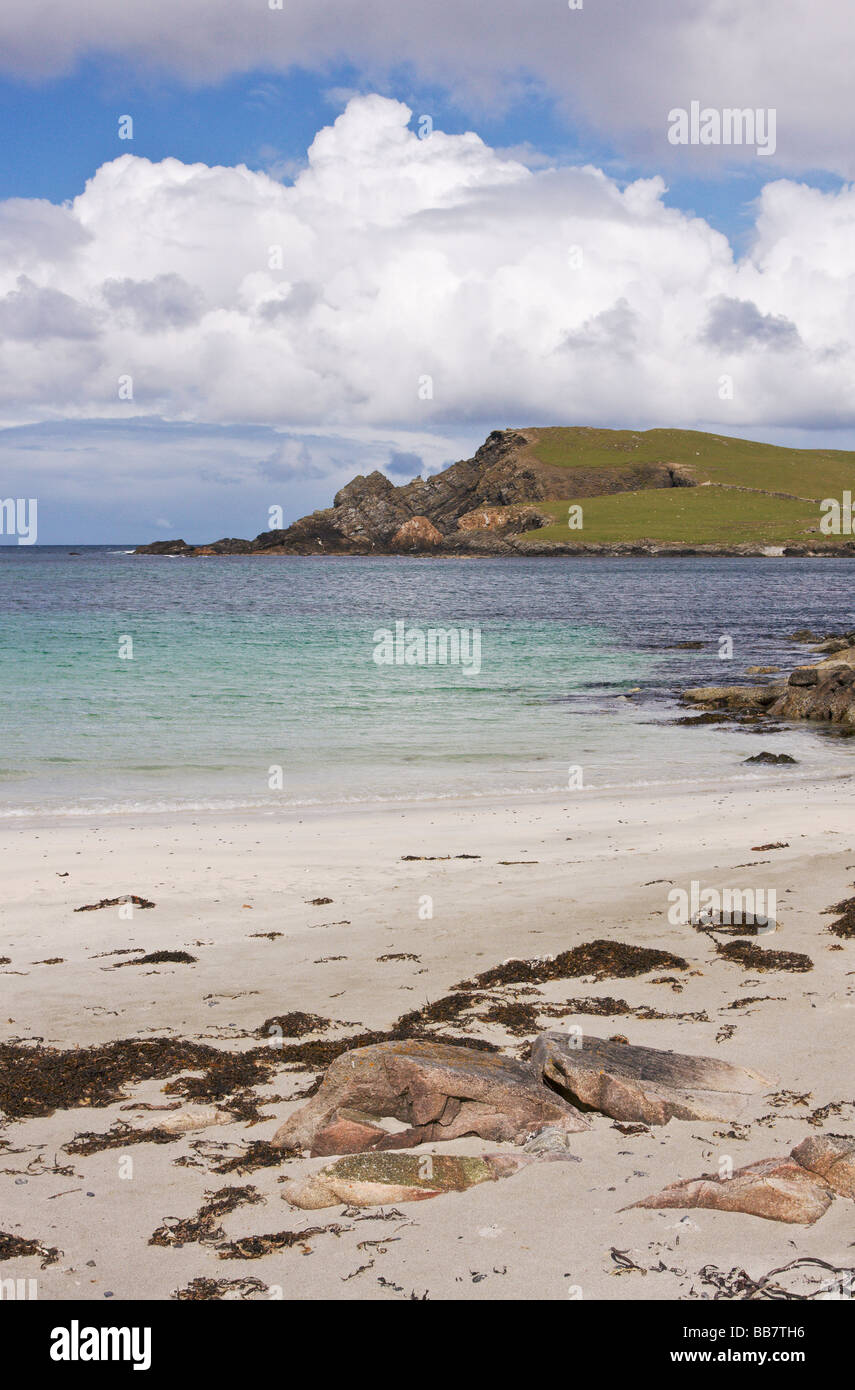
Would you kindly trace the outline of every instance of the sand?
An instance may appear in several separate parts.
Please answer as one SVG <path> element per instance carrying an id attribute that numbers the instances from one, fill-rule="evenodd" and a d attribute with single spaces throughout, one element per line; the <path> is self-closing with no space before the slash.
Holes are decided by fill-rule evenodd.
<path id="1" fill-rule="evenodd" d="M 780 768 L 768 776 L 704 789 L 664 786 L 492 804 L 483 800 L 278 814 L 19 824 L 1 831 L 5 887 L 0 925 L 2 1040 L 69 1048 L 132 1038 L 174 1037 L 237 1050 L 265 1045 L 252 1035 L 267 1018 L 299 1009 L 331 1020 L 323 1038 L 379 1029 L 506 958 L 546 956 L 600 937 L 673 951 L 690 967 L 627 979 L 553 981 L 528 995 L 508 986 L 492 998 L 552 1004 L 608 995 L 668 1017 L 566 1015 L 541 1027 L 580 1026 L 592 1034 L 727 1059 L 776 1078 L 750 1125 L 685 1121 L 626 1136 L 604 1115 L 571 1141 L 579 1162 L 535 1164 L 508 1180 L 393 1209 L 299 1211 L 282 1200 L 278 1180 L 323 1164 L 307 1158 L 220 1176 L 213 1165 L 272 1135 L 317 1072 L 279 1066 L 258 1091 L 260 1122 L 230 1120 L 159 1144 L 147 1142 L 81 1155 L 63 1149 L 79 1132 L 107 1132 L 117 1120 L 146 1129 L 173 1111 L 137 1108 L 186 1104 L 155 1080 L 130 1085 L 115 1104 L 0 1122 L 1 1230 L 57 1250 L 53 1264 L 30 1255 L 0 1262 L 0 1279 L 31 1279 L 40 1299 L 167 1299 L 197 1279 L 236 1281 L 229 1296 L 311 1299 L 675 1299 L 712 1296 L 718 1279 L 740 1269 L 753 1279 L 803 1256 L 850 1268 L 853 1207 L 840 1198 L 813 1228 L 712 1211 L 622 1210 L 676 1179 L 784 1153 L 810 1133 L 855 1133 L 855 1085 L 851 1064 L 855 942 L 830 935 L 824 910 L 853 893 L 853 779 L 797 780 Z M 705 886 L 776 889 L 780 930 L 762 945 L 809 955 L 811 972 L 753 971 L 720 959 L 707 935 L 668 921 L 669 889 Z M 238 1206 L 214 1224 L 223 1234 L 177 1247 L 148 1243 L 167 1218 L 193 1218 L 210 1192 L 248 1185 L 262 1200 Z M 243 1237 L 321 1227 L 320 1233 L 255 1259 L 219 1258 L 217 1246 Z M 499 1026 L 475 1022 L 443 1031 L 487 1039 L 518 1056 L 527 1041 Z M 130 951 L 187 951 L 197 962 L 115 967 Z M 131 893 L 155 901 L 153 910 L 110 908 L 75 914 L 75 907 Z M 804 1293 L 832 1276 L 816 1265 L 783 1277 Z M 432 1149 L 453 1153 L 483 1153 L 484 1142 L 469 1138 Z M 405 862 L 405 855 L 453 856 Z"/>

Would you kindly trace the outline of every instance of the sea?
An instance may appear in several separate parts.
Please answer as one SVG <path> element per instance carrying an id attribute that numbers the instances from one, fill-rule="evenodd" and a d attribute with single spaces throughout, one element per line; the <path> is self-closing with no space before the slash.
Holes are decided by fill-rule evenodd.
<path id="1" fill-rule="evenodd" d="M 721 785 L 760 780 L 773 791 L 779 769 L 748 764 L 745 759 L 764 749 L 798 759 L 786 776 L 852 775 L 855 741 L 818 725 L 790 725 L 769 733 L 724 725 L 680 726 L 679 691 L 688 686 L 743 681 L 748 665 L 792 666 L 811 656 L 787 637 L 799 627 L 826 632 L 855 628 L 852 563 L 844 559 L 607 558 L 214 557 L 192 560 L 134 555 L 132 544 L 105 546 L 0 546 L 0 700 L 4 719 L 0 761 L 0 819 L 106 817 L 346 806 L 475 798 L 512 799 L 581 789 Z"/>

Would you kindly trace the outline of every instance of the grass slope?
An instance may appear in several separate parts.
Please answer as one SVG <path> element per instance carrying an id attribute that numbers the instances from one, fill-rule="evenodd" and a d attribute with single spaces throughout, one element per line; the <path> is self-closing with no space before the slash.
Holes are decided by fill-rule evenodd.
<path id="1" fill-rule="evenodd" d="M 845 539 L 821 535 L 819 502 L 826 497 L 841 499 L 845 489 L 855 492 L 855 452 L 798 450 L 694 431 L 672 430 L 625 431 L 558 427 L 529 431 L 529 452 L 542 462 L 568 470 L 567 500 L 538 504 L 555 518 L 555 524 L 527 533 L 525 539 L 606 543 L 645 540 L 693 544 L 786 543 L 819 545 Z M 621 492 L 580 499 L 584 521 L 583 530 L 568 528 L 568 508 L 573 499 L 572 469 L 608 469 L 634 463 L 664 463 L 682 466 L 702 487 Z"/>

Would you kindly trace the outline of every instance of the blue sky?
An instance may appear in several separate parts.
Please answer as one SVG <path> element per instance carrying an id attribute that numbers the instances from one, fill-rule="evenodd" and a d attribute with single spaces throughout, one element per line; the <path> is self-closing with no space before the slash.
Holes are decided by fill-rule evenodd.
<path id="1" fill-rule="evenodd" d="M 509 109 L 466 112 L 452 90 L 423 82 L 407 69 L 392 70 L 381 84 L 366 82 L 351 65 L 335 65 L 322 73 L 300 69 L 284 74 L 263 69 L 199 88 L 162 75 L 137 78 L 111 64 L 87 59 L 71 75 L 40 82 L 0 78 L 0 197 L 46 198 L 58 203 L 75 197 L 98 166 L 129 151 L 157 162 L 171 155 L 187 163 L 239 164 L 288 178 L 305 164 L 306 151 L 316 132 L 340 113 L 348 93 L 379 90 L 411 106 L 416 124 L 420 113 L 429 113 L 435 125 L 452 134 L 474 129 L 493 148 L 530 149 L 532 155 L 560 165 L 592 163 L 626 182 L 663 171 L 663 158 L 635 159 L 614 140 L 603 139 L 591 123 L 567 116 L 548 94 L 531 86 Z M 753 224 L 753 202 L 772 170 L 757 162 L 736 168 L 667 169 L 668 204 L 704 218 L 741 250 Z M 800 171 L 800 179 L 824 190 L 841 187 L 841 176 L 814 168 Z M 118 119 L 128 113 L 134 118 L 133 144 L 118 139 Z"/>
<path id="2" fill-rule="evenodd" d="M 472 0 L 288 1 L 278 15 L 256 0 L 191 0 L 178 12 L 164 0 L 132 0 L 118 12 L 109 0 L 59 0 L 51 25 L 22 0 L 7 0 L 0 36 L 0 495 L 40 495 L 41 540 L 92 542 L 182 534 L 189 540 L 262 530 L 268 504 L 282 504 L 287 520 L 323 504 L 356 471 L 433 471 L 473 451 L 491 427 L 510 424 L 682 425 L 801 445 L 849 448 L 855 438 L 855 363 L 848 296 L 855 304 L 855 196 L 851 191 L 851 85 L 845 56 L 855 25 L 847 10 L 819 13 L 806 30 L 800 0 L 758 0 L 750 10 L 716 0 L 599 0 L 564 10 L 550 0 L 498 0 L 488 15 Z M 671 145 L 667 113 L 696 99 L 719 108 L 731 103 L 777 111 L 777 152 Z M 434 123 L 433 143 L 416 138 L 422 114 Z M 119 139 L 119 117 L 133 117 L 133 141 Z M 115 391 L 125 373 L 134 386 L 129 401 Z"/>

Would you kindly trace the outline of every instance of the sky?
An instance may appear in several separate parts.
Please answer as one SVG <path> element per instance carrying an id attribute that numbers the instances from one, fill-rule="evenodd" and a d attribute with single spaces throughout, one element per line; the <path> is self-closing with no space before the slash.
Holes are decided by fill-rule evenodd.
<path id="1" fill-rule="evenodd" d="M 0 23 L 0 497 L 37 497 L 40 543 L 103 543 L 258 534 L 279 506 L 286 522 L 325 504 L 354 474 L 379 468 L 398 483 L 470 455 L 493 427 L 559 424 L 702 428 L 804 447 L 855 448 L 853 90 L 849 68 L 855 21 L 850 0 L 644 0 L 518 0 L 485 6 L 463 0 L 169 0 L 54 0 L 48 13 L 21 0 L 4 0 Z M 728 140 L 728 109 L 752 113 L 740 144 Z"/>

